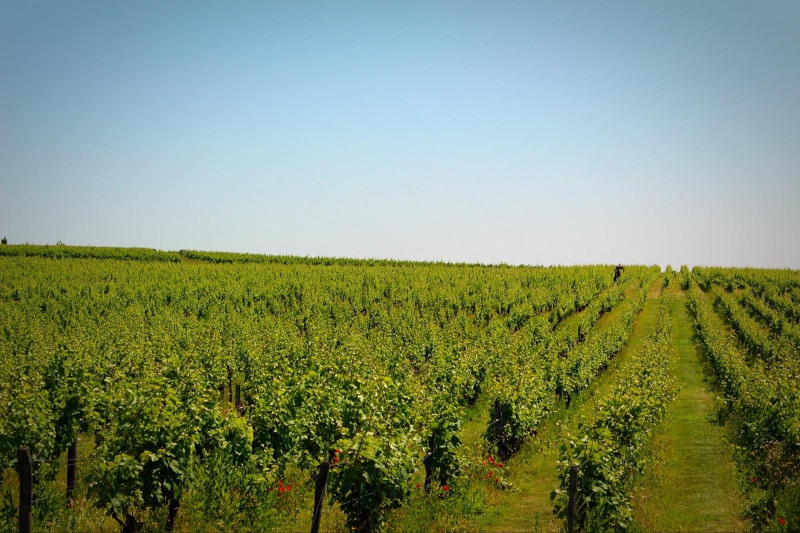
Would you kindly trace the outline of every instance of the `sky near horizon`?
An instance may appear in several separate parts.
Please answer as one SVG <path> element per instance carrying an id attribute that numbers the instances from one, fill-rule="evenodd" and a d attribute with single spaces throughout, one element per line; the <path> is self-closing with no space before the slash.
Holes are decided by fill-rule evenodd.
<path id="1" fill-rule="evenodd" d="M 800 267 L 800 3 L 720 1 L 620 2 L 224 2 L 0 1 L 0 232 L 12 242 L 85 244 L 290 254 L 527 264 L 624 263 Z"/>

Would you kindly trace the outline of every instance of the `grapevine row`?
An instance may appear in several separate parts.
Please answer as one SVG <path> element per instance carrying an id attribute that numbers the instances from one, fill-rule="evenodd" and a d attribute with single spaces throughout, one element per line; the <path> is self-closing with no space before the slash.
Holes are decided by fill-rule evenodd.
<path id="1" fill-rule="evenodd" d="M 575 526 L 578 530 L 595 531 L 624 530 L 632 520 L 631 489 L 634 478 L 641 470 L 644 460 L 644 450 L 651 431 L 664 416 L 667 404 L 675 395 L 673 379 L 669 374 L 668 367 L 672 354 L 670 298 L 664 293 L 661 298 L 656 331 L 631 358 L 621 370 L 622 377 L 610 393 L 599 401 L 594 414 L 588 422 L 582 423 L 576 436 L 570 437 L 562 447 L 559 465 L 560 486 L 552 495 L 556 514 L 567 519 L 571 469 L 577 468 L 577 489 L 573 496 L 578 513 Z"/>
<path id="2" fill-rule="evenodd" d="M 721 414 L 728 421 L 738 445 L 748 452 L 744 459 L 753 471 L 753 480 L 765 491 L 753 517 L 755 523 L 763 525 L 767 519 L 771 519 L 779 507 L 787 508 L 785 502 L 798 498 L 798 489 L 795 482 L 800 472 L 800 411 L 796 410 L 800 402 L 800 390 L 796 385 L 800 372 L 800 363 L 796 358 L 778 359 L 768 365 L 757 357 L 750 361 L 741 353 L 735 339 L 725 333 L 723 323 L 714 317 L 714 312 L 706 297 L 694 286 L 688 300 L 703 347 L 716 377 L 718 386 L 723 395 L 724 407 Z"/>

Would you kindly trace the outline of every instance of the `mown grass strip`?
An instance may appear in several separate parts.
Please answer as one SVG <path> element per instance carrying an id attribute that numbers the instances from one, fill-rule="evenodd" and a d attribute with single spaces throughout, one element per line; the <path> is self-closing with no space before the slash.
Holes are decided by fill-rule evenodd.
<path id="1" fill-rule="evenodd" d="M 744 501 L 739 489 L 731 448 L 725 441 L 722 430 L 714 421 L 714 397 L 704 380 L 699 351 L 693 340 L 694 328 L 686 307 L 685 294 L 676 290 L 673 302 L 673 344 L 675 356 L 671 370 L 680 389 L 678 395 L 669 406 L 664 420 L 654 436 L 653 449 L 658 458 L 647 467 L 634 499 L 634 519 L 639 528 L 649 531 L 743 531 L 748 529 L 746 521 L 742 517 Z"/>

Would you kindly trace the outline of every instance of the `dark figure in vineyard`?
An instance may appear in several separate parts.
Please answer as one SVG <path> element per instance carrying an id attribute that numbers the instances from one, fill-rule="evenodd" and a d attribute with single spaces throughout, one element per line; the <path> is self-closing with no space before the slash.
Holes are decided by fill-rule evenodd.
<path id="1" fill-rule="evenodd" d="M 614 282 L 616 282 L 620 276 L 622 271 L 625 269 L 622 265 L 618 265 L 615 267 L 614 278 Z"/>
<path id="2" fill-rule="evenodd" d="M 4 236 L 0 242 L 0 244 L 5 245 L 7 245 L 8 242 L 6 237 Z"/>

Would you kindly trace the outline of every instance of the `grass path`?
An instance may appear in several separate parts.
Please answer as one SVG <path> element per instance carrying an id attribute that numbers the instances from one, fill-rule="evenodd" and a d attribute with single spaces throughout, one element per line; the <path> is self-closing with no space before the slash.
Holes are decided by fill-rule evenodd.
<path id="1" fill-rule="evenodd" d="M 662 281 L 660 277 L 651 289 L 643 310 L 635 319 L 633 332 L 625 346 L 610 364 L 608 369 L 598 377 L 590 387 L 575 399 L 571 408 L 558 411 L 543 424 L 537 437 L 531 440 L 513 457 L 508 461 L 508 479 L 515 485 L 516 491 L 502 492 L 496 506 L 481 519 L 480 530 L 505 532 L 520 531 L 560 531 L 563 525 L 553 516 L 550 494 L 558 485 L 556 466 L 560 445 L 566 433 L 575 431 L 581 418 L 590 415 L 594 409 L 595 401 L 615 384 L 618 370 L 632 350 L 636 349 L 639 343 L 655 330 L 658 308 L 658 298 Z M 603 315 L 594 328 L 603 329 L 621 312 L 622 305 Z"/>
<path id="2" fill-rule="evenodd" d="M 685 295 L 675 287 L 672 291 L 675 297 L 672 304 L 673 318 L 673 343 L 675 354 L 671 369 L 681 390 L 670 404 L 665 418 L 654 436 L 653 449 L 657 459 L 649 465 L 635 492 L 634 503 L 634 515 L 637 524 L 646 531 L 745 531 L 749 528 L 741 517 L 744 501 L 738 487 L 737 477 L 730 447 L 725 441 L 720 427 L 714 423 L 713 395 L 704 382 L 697 348 L 693 341 L 694 327 L 687 308 Z"/>

